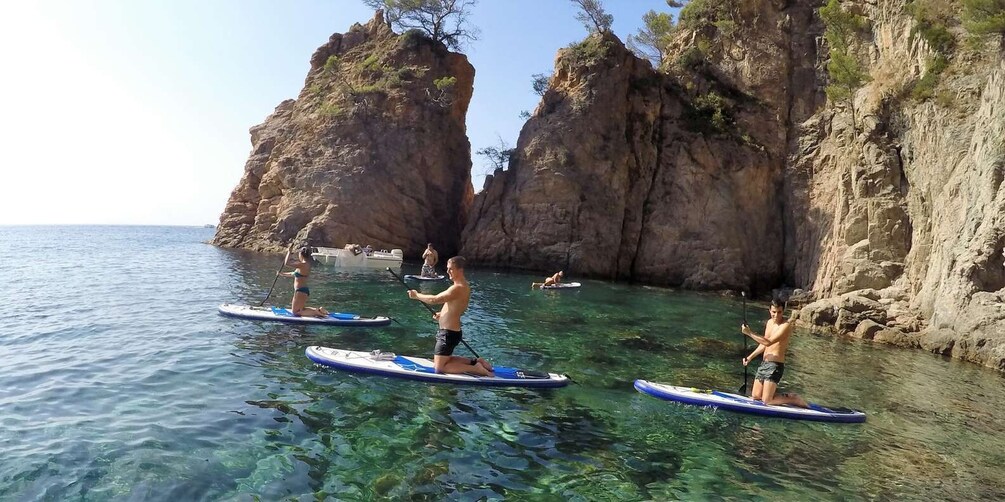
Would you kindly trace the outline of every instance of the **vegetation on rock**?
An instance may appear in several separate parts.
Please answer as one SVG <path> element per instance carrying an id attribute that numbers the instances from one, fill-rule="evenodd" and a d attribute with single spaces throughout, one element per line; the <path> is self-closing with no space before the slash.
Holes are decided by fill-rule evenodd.
<path id="1" fill-rule="evenodd" d="M 830 60 L 827 65 L 830 83 L 825 90 L 827 96 L 831 101 L 847 103 L 852 114 L 852 122 L 855 123 L 854 93 L 872 79 L 861 64 L 854 50 L 854 42 L 861 33 L 869 29 L 868 21 L 862 16 L 843 10 L 838 0 L 829 0 L 827 4 L 819 9 L 819 13 L 826 26 L 824 36 L 828 44 Z"/>
<path id="2" fill-rule="evenodd" d="M 550 75 L 540 74 L 541 73 L 532 75 L 532 86 L 533 90 L 537 95 L 542 96 L 547 92 L 549 85 Z"/>
<path id="3" fill-rule="evenodd" d="M 482 148 L 476 151 L 476 154 L 485 158 L 489 163 L 490 171 L 501 170 L 505 169 L 516 150 L 498 135 L 498 146 L 491 146 Z"/>
<path id="4" fill-rule="evenodd" d="M 1005 48 L 1005 0 L 963 0 L 963 16 L 966 28 L 972 33 L 980 35 L 998 35 L 1000 48 Z"/>
<path id="5" fill-rule="evenodd" d="M 674 19 L 670 13 L 650 10 L 643 17 L 643 25 L 634 36 L 629 34 L 625 43 L 635 54 L 652 62 L 656 68 L 663 68 L 668 61 L 670 44 L 675 31 Z M 668 7 L 679 8 L 684 4 L 675 0 L 667 0 Z"/>
<path id="6" fill-rule="evenodd" d="M 363 0 L 365 4 L 376 10 L 384 10 L 386 22 L 401 32 L 417 30 L 435 41 L 440 42 L 452 49 L 459 50 L 465 42 L 477 40 L 478 30 L 468 23 L 468 16 L 472 7 L 476 4 L 478 0 Z"/>
<path id="7" fill-rule="evenodd" d="M 613 20 L 613 16 L 607 13 L 604 9 L 601 0 L 570 0 L 581 9 L 576 15 L 576 19 L 579 20 L 590 33 L 609 33 Z"/>

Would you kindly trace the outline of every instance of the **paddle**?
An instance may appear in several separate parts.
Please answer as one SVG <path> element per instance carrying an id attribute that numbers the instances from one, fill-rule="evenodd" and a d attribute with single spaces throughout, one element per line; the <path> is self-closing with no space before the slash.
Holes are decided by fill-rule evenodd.
<path id="1" fill-rule="evenodd" d="M 748 365 L 744 365 L 744 381 L 743 385 L 739 389 L 738 394 L 745 396 L 747 395 Z M 743 324 L 746 325 L 747 323 L 746 312 L 746 300 L 745 292 L 740 291 L 743 298 Z M 744 354 L 748 353 L 747 352 L 747 336 L 741 332 L 744 342 Z"/>
<path id="2" fill-rule="evenodd" d="M 273 283 L 268 292 L 266 296 L 262 301 L 259 306 L 263 306 L 270 296 L 280 276 L 281 271 L 285 267 L 287 263 L 292 250 L 292 243 L 287 251 L 281 266 L 277 272 Z"/>
<path id="3" fill-rule="evenodd" d="M 388 267 L 385 269 L 392 275 L 408 289 L 410 289 L 403 279 Z M 461 343 L 469 350 L 474 354 L 476 358 L 482 357 L 461 338 Z M 429 305 L 424 302 L 420 302 L 431 314 L 436 314 L 435 310 L 432 309 Z"/>

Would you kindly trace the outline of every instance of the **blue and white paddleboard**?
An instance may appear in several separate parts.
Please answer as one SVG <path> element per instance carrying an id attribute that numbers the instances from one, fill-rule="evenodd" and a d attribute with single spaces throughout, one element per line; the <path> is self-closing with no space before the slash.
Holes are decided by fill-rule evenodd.
<path id="1" fill-rule="evenodd" d="M 811 403 L 809 408 L 781 405 L 768 405 L 748 397 L 723 392 L 667 385 L 640 380 L 635 380 L 634 387 L 640 392 L 666 400 L 702 407 L 713 407 L 738 412 L 790 419 L 830 422 L 859 423 L 866 421 L 866 415 L 860 411 L 843 408 L 830 408 Z"/>
<path id="2" fill-rule="evenodd" d="M 569 383 L 568 377 L 564 375 L 532 371 L 498 366 L 493 367 L 495 377 L 487 377 L 464 374 L 439 374 L 434 371 L 433 361 L 424 358 L 398 355 L 392 353 L 351 351 L 310 345 L 305 351 L 308 358 L 320 365 L 348 371 L 437 383 L 491 386 L 546 388 L 551 387 L 563 387 Z"/>
<path id="3" fill-rule="evenodd" d="M 549 290 L 554 289 L 573 289 L 580 288 L 582 285 L 578 282 L 570 282 L 566 283 L 561 283 L 554 285 L 545 286 L 541 286 L 541 289 Z"/>
<path id="4" fill-rule="evenodd" d="M 391 318 L 381 316 L 370 318 L 350 313 L 331 313 L 325 318 L 294 316 L 289 309 L 280 307 L 261 307 L 241 305 L 224 304 L 219 307 L 219 311 L 222 315 L 246 319 L 292 323 L 343 326 L 373 327 L 386 326 L 391 323 Z"/>
<path id="5" fill-rule="evenodd" d="M 443 275 L 439 275 L 431 277 L 424 277 L 426 276 L 407 274 L 402 277 L 406 280 L 429 281 L 441 281 L 447 278 Z"/>

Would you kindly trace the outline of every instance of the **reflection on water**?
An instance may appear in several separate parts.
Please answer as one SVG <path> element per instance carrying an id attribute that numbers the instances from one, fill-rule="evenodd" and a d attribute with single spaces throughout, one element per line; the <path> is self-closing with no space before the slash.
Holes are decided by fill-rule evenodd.
<path id="1" fill-rule="evenodd" d="M 386 272 L 314 269 L 311 303 L 367 315 L 392 315 L 398 323 L 376 330 L 258 323 L 217 316 L 219 303 L 260 303 L 271 285 L 281 257 L 214 248 L 205 244 L 211 230 L 161 227 L 0 227 L 0 257 L 7 305 L 47 305 L 31 315 L 11 315 L 0 329 L 0 445 L 0 499 L 230 499 L 335 498 L 631 500 L 730 498 L 746 500 L 947 499 L 1002 499 L 1005 489 L 999 470 L 1005 462 L 1005 390 L 1001 374 L 926 354 L 795 332 L 783 385 L 820 403 L 861 408 L 870 415 L 866 425 L 831 425 L 754 417 L 666 403 L 633 391 L 634 378 L 735 391 L 742 382 L 741 303 L 725 297 L 589 281 L 576 291 L 531 291 L 531 276 L 471 270 L 473 297 L 463 330 L 473 348 L 496 363 L 568 373 L 577 383 L 566 388 L 537 391 L 440 386 L 346 373 L 315 367 L 303 354 L 309 344 L 423 355 L 431 353 L 435 326 L 426 310 L 406 297 L 405 288 Z M 268 303 L 286 305 L 292 294 L 291 281 L 281 277 Z M 751 304 L 748 316 L 755 325 L 765 319 L 764 306 Z M 446 282 L 409 285 L 432 294 L 448 286 Z M 44 250 L 25 261 L 24 249 Z"/>

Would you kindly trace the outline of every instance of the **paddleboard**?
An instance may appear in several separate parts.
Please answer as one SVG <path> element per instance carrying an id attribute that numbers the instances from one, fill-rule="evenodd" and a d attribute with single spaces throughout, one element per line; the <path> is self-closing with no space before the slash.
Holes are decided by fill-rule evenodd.
<path id="1" fill-rule="evenodd" d="M 402 277 L 406 280 L 431 281 L 441 281 L 447 278 L 443 275 L 439 275 L 431 277 L 426 277 L 419 275 L 413 275 L 409 274 Z"/>
<path id="2" fill-rule="evenodd" d="M 697 406 L 719 408 L 737 412 L 790 419 L 829 422 L 860 423 L 866 421 L 866 415 L 860 411 L 843 408 L 832 408 L 810 403 L 810 408 L 803 408 L 785 405 L 768 405 L 745 396 L 716 391 L 674 386 L 650 382 L 641 379 L 635 381 L 634 386 L 638 391 L 662 399 Z"/>
<path id="3" fill-rule="evenodd" d="M 330 313 L 328 317 L 324 318 L 294 316 L 289 309 L 280 307 L 261 307 L 240 305 L 224 304 L 219 307 L 219 311 L 222 315 L 246 319 L 292 323 L 343 326 L 376 327 L 388 325 L 392 322 L 390 318 L 382 316 L 371 318 L 349 313 Z"/>
<path id="4" fill-rule="evenodd" d="M 495 377 L 487 377 L 463 374 L 440 374 L 435 372 L 432 361 L 426 358 L 399 355 L 377 351 L 369 352 L 353 351 L 317 346 L 309 346 L 305 351 L 308 358 L 320 365 L 347 371 L 430 382 L 470 385 L 545 388 L 566 386 L 569 382 L 568 377 L 564 375 L 497 366 L 493 367 Z"/>
<path id="5" fill-rule="evenodd" d="M 581 287 L 581 283 L 577 282 L 569 282 L 567 283 L 560 283 L 556 285 L 542 286 L 541 289 L 575 289 Z"/>

